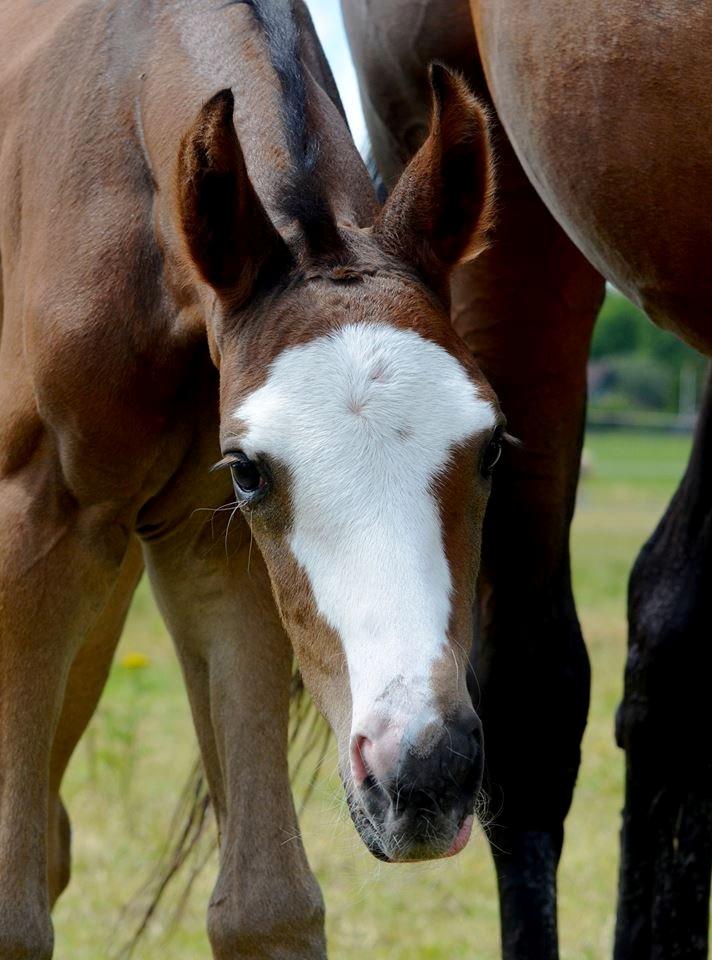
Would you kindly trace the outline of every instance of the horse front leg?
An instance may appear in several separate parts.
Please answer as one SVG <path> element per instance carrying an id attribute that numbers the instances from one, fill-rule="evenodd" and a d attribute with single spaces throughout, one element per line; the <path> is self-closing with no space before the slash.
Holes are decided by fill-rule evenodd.
<path id="1" fill-rule="evenodd" d="M 709 689 L 712 666 L 712 382 L 708 386 L 687 470 L 660 524 L 642 550 L 632 572 L 629 591 L 629 647 L 623 700 L 617 715 L 617 738 L 626 755 L 626 787 L 621 840 L 620 883 L 614 957 L 618 960 L 706 960 L 708 953 L 708 918 L 712 861 L 712 750 L 710 738 Z"/>
<path id="2" fill-rule="evenodd" d="M 97 508 L 82 510 L 57 482 L 58 469 L 48 460 L 37 456 L 30 467 L 0 480 L 0 960 L 49 960 L 54 947 L 49 903 L 66 877 L 66 862 L 58 863 L 57 846 L 68 839 L 51 774 L 52 753 L 72 662 L 94 626 L 117 578 L 128 540 L 125 531 Z"/>
<path id="3" fill-rule="evenodd" d="M 48 881 L 50 904 L 54 904 L 69 882 L 71 867 L 71 828 L 68 813 L 60 798 L 60 786 L 70 759 L 96 708 L 108 677 L 115 650 L 119 641 L 132 598 L 143 568 L 142 553 L 136 537 L 131 537 L 123 562 L 113 587 L 99 616 L 88 632 L 70 668 L 66 682 L 63 707 L 58 722 L 53 742 L 50 763 L 49 796 Z"/>
<path id="4" fill-rule="evenodd" d="M 321 960 L 326 957 L 323 900 L 302 846 L 288 775 L 287 742 L 292 653 L 274 603 L 264 563 L 241 517 L 233 518 L 228 559 L 220 542 L 209 551 L 200 535 L 182 535 L 146 546 L 147 566 L 160 606 L 179 651 L 218 825 L 220 861 L 219 874 L 208 909 L 208 930 L 215 960 Z"/>
<path id="5" fill-rule="evenodd" d="M 556 874 L 563 841 L 563 829 L 577 775 L 589 697 L 589 665 L 572 595 L 569 553 L 569 530 L 574 508 L 584 428 L 587 356 L 591 330 L 603 295 L 603 281 L 564 235 L 526 180 L 500 126 L 494 128 L 498 158 L 498 218 L 491 249 L 458 275 L 453 285 L 453 319 L 498 395 L 510 430 L 522 444 L 506 450 L 496 474 L 485 524 L 474 657 L 477 679 L 471 690 L 484 727 L 487 787 L 493 820 L 488 830 L 498 878 L 503 956 L 508 960 L 555 960 L 558 956 Z"/>

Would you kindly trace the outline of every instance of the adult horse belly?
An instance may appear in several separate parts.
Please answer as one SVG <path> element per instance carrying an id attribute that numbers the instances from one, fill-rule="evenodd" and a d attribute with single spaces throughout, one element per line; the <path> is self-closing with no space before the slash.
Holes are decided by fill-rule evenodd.
<path id="1" fill-rule="evenodd" d="M 595 266 L 664 325 L 674 327 L 697 346 L 712 346 L 710 323 L 712 289 L 712 8 L 707 0 L 578 0 L 471 0 L 482 61 L 497 110 L 523 166 L 552 213 Z"/>

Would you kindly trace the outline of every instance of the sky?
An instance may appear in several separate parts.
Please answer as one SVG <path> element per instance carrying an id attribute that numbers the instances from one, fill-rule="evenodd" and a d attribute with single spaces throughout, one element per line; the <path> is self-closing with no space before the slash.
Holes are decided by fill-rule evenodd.
<path id="1" fill-rule="evenodd" d="M 366 141 L 366 130 L 361 108 L 357 82 L 344 29 L 339 0 L 306 0 L 316 28 L 330 64 L 346 111 L 354 140 L 359 148 L 363 148 Z"/>

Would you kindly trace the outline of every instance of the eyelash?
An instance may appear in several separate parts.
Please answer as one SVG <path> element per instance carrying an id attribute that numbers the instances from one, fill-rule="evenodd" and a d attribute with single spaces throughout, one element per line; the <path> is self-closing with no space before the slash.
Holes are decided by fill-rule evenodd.
<path id="1" fill-rule="evenodd" d="M 229 452 L 221 461 L 214 465 L 213 470 L 228 468 L 231 470 L 233 486 L 240 506 L 251 505 L 256 503 L 268 493 L 271 485 L 269 470 L 258 460 L 254 460 L 241 451 Z M 239 478 L 238 473 L 242 469 L 243 476 Z"/>

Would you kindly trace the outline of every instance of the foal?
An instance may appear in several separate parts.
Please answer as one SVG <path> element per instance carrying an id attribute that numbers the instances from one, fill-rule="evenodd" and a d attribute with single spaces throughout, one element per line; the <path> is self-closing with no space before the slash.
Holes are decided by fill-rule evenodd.
<path id="1" fill-rule="evenodd" d="M 99 698 L 132 593 L 144 563 L 182 663 L 220 833 L 220 872 L 208 915 L 215 957 L 325 957 L 322 900 L 299 839 L 288 780 L 286 734 L 292 649 L 314 698 L 336 733 L 342 777 L 356 827 L 373 854 L 390 862 L 455 854 L 468 840 L 484 762 L 480 726 L 465 685 L 482 520 L 501 443 L 501 417 L 495 397 L 448 321 L 447 290 L 450 270 L 482 249 L 488 224 L 491 172 L 485 118 L 461 81 L 441 67 L 433 68 L 431 131 L 380 214 L 344 121 L 332 81 L 304 7 L 262 0 L 231 4 L 60 0 L 39 9 L 11 0 L 0 15 L 5 51 L 0 82 L 0 224 L 3 312 L 0 395 L 0 958 L 41 959 L 53 953 L 49 909 L 69 877 L 69 828 L 58 794 L 63 772 Z M 196 521 L 196 507 L 236 506 L 234 551 L 211 550 L 209 525 Z"/>

